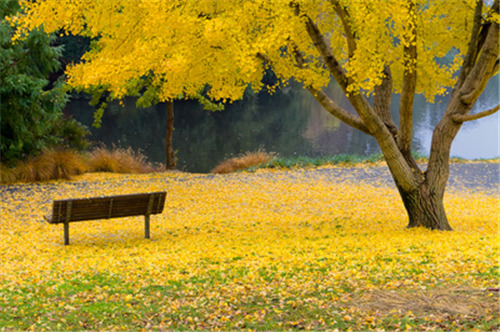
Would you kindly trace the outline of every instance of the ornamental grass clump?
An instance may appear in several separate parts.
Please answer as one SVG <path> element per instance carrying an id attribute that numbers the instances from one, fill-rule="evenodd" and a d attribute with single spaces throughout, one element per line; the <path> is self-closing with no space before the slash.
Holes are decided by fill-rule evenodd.
<path id="1" fill-rule="evenodd" d="M 2 183 L 9 183 L 19 181 L 24 182 L 47 181 L 57 179 L 70 179 L 74 175 L 82 174 L 88 170 L 88 167 L 84 157 L 79 153 L 71 150 L 56 149 L 52 150 L 43 150 L 39 156 L 33 157 L 29 157 L 25 160 L 19 161 L 12 169 L 2 165 L 1 178 Z"/>
<path id="2" fill-rule="evenodd" d="M 239 156 L 226 160 L 221 163 L 212 169 L 211 173 L 222 174 L 229 173 L 257 166 L 271 162 L 276 157 L 276 153 L 268 153 L 262 150 L 258 150 L 253 152 L 248 152 Z"/>
<path id="3" fill-rule="evenodd" d="M 90 153 L 88 161 L 91 172 L 103 172 L 126 173 L 146 173 L 154 171 L 154 167 L 146 161 L 146 157 L 140 152 L 135 152 L 129 147 L 128 149 L 118 148 L 114 148 L 112 151 L 104 148 L 96 148 Z"/>

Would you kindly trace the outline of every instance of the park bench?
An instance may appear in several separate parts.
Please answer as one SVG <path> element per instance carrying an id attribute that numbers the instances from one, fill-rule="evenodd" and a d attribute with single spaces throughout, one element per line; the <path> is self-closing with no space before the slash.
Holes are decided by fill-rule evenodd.
<path id="1" fill-rule="evenodd" d="M 145 238 L 150 239 L 150 215 L 162 213 L 164 207 L 166 196 L 166 192 L 157 192 L 153 193 L 147 193 L 88 198 L 74 199 L 54 200 L 52 208 L 52 215 L 44 218 L 48 223 L 53 224 L 64 223 L 64 244 L 69 245 L 69 223 L 74 222 L 90 220 L 105 219 L 144 215 L 145 219 Z"/>

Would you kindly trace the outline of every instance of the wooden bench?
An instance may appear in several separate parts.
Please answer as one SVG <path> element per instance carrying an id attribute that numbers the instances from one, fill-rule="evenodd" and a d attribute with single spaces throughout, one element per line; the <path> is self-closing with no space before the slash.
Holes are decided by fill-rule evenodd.
<path id="1" fill-rule="evenodd" d="M 53 203 L 52 215 L 44 218 L 48 223 L 55 224 L 64 223 L 64 244 L 69 245 L 69 223 L 73 222 L 89 220 L 104 219 L 143 215 L 145 216 L 145 238 L 150 239 L 150 215 L 162 213 L 164 207 L 166 196 L 166 192 L 157 192 L 153 193 L 149 193 L 111 196 L 76 199 L 55 200 Z"/>

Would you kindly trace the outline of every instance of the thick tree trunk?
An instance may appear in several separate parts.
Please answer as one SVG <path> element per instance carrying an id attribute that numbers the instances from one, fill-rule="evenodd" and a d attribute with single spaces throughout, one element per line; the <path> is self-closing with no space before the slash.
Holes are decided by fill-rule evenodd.
<path id="1" fill-rule="evenodd" d="M 170 170 L 175 169 L 176 165 L 175 154 L 173 148 L 173 140 L 174 120 L 174 116 L 173 101 L 167 101 L 167 115 L 166 138 L 166 168 Z"/>
<path id="2" fill-rule="evenodd" d="M 448 163 L 440 164 L 441 169 L 433 174 L 437 174 L 434 185 L 429 185 L 426 174 L 420 170 L 419 166 L 412 157 L 405 157 L 402 152 L 388 151 L 383 144 L 380 144 L 384 153 L 385 159 L 400 194 L 403 203 L 408 215 L 408 228 L 417 227 L 423 227 L 435 230 L 453 230 L 448 222 L 443 203 L 443 199 L 449 172 L 449 167 Z M 411 169 L 411 174 L 407 174 L 399 170 L 405 166 Z"/>
<path id="3" fill-rule="evenodd" d="M 435 230 L 452 230 L 452 229 L 448 222 L 443 203 L 442 195 L 439 193 L 432 193 L 425 182 L 420 187 L 412 191 L 408 192 L 398 188 L 409 218 L 408 228 L 417 227 L 423 227 Z"/>
<path id="4" fill-rule="evenodd" d="M 499 47 L 499 24 L 491 20 L 485 21 L 482 12 L 483 2 L 478 0 L 476 4 L 473 27 L 468 51 L 459 77 L 444 116 L 434 130 L 427 170 L 423 173 L 413 157 L 411 146 L 413 135 L 413 106 L 417 83 L 417 69 L 418 55 L 415 41 L 418 26 L 415 19 L 411 19 L 407 25 L 407 38 L 404 50 L 405 68 L 399 108 L 400 112 L 399 129 L 395 125 L 390 112 L 392 86 L 392 76 L 388 63 L 384 69 L 381 83 L 375 90 L 373 108 L 361 92 L 353 93 L 348 90 L 352 81 L 332 51 L 328 41 L 313 19 L 295 3 L 294 7 L 297 15 L 305 18 L 305 28 L 329 71 L 343 90 L 357 114 L 352 114 L 340 107 L 324 93 L 312 87 L 308 87 L 312 94 L 327 111 L 354 128 L 375 137 L 381 149 L 400 194 L 409 218 L 408 227 L 422 227 L 439 230 L 451 230 L 443 204 L 443 198 L 449 174 L 449 160 L 451 145 L 463 122 L 472 120 L 495 112 L 500 106 L 481 112 L 477 115 L 469 115 L 473 105 L 486 86 L 491 76 L 497 73 L 499 65 L 498 53 Z M 337 2 L 332 2 L 343 25 L 350 58 L 355 55 L 356 39 L 350 25 L 347 11 Z M 299 48 L 296 44 L 292 49 L 298 67 L 302 68 L 307 62 Z M 410 2 L 407 9 L 410 18 L 416 17 L 414 3 Z M 494 0 L 491 13 L 499 12 L 500 0 Z M 268 57 L 258 56 L 269 63 Z"/>

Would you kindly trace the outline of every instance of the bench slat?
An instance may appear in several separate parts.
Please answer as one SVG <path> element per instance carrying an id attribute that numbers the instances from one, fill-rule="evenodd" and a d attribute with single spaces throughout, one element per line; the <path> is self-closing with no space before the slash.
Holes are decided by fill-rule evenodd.
<path id="1" fill-rule="evenodd" d="M 124 217 L 151 214 L 158 214 L 163 212 L 166 194 L 166 192 L 157 192 L 155 193 L 137 194 L 90 198 L 59 200 L 53 202 L 52 217 L 48 221 L 55 224 L 67 222 Z M 67 209 L 70 201 L 71 203 L 71 210 L 69 216 L 69 220 L 67 220 Z M 150 196 L 153 196 L 151 210 L 148 211 Z"/>
<path id="2" fill-rule="evenodd" d="M 52 209 L 53 213 L 51 217 L 44 219 L 53 224 L 64 223 L 64 244 L 69 246 L 69 223 L 76 221 L 116 218 L 120 217 L 144 215 L 145 219 L 145 238 L 150 239 L 150 215 L 163 212 L 166 196 L 166 192 L 158 192 L 154 193 L 137 194 L 75 199 L 59 200 L 54 201 Z"/>

